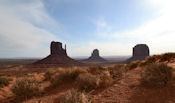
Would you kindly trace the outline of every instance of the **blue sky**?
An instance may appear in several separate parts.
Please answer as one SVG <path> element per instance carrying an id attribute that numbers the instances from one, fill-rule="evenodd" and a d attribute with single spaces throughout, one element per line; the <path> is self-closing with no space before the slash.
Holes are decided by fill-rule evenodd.
<path id="1" fill-rule="evenodd" d="M 67 43 L 68 55 L 73 56 L 89 56 L 93 49 L 98 48 L 100 51 L 100 55 L 104 56 L 127 55 L 132 55 L 132 49 L 136 44 L 143 43 L 147 44 L 150 48 L 151 54 L 158 54 L 168 52 L 175 52 L 175 42 L 173 38 L 175 38 L 175 21 L 174 19 L 175 15 L 174 10 L 175 0 L 0 0 L 0 57 L 43 57 L 49 54 L 49 45 L 52 40 L 61 42 L 66 45 Z"/>

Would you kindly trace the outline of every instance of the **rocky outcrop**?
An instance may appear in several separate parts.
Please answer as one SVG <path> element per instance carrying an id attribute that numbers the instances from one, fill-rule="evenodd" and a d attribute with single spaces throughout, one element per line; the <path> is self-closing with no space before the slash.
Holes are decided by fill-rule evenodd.
<path id="1" fill-rule="evenodd" d="M 55 54 L 60 55 L 65 55 L 66 56 L 67 55 L 66 50 L 66 46 L 65 44 L 65 49 L 62 48 L 62 43 L 60 42 L 56 42 L 52 41 L 50 47 L 50 54 L 53 55 Z"/>
<path id="2" fill-rule="evenodd" d="M 90 57 L 84 61 L 91 62 L 105 62 L 106 60 L 101 57 L 100 58 L 99 51 L 98 49 L 94 49 Z"/>
<path id="3" fill-rule="evenodd" d="M 50 47 L 50 55 L 49 55 L 45 58 L 34 63 L 35 64 L 42 65 L 40 64 L 49 65 L 64 66 L 76 66 L 81 65 L 83 64 L 73 59 L 68 56 L 66 50 L 66 44 L 65 46 L 65 50 L 63 47 L 62 49 L 62 44 L 63 43 L 59 42 L 52 41 Z"/>
<path id="4" fill-rule="evenodd" d="M 133 53 L 132 57 L 127 60 L 127 62 L 131 62 L 137 60 L 143 60 L 148 56 L 150 55 L 149 47 L 145 44 L 137 44 L 133 49 Z"/>

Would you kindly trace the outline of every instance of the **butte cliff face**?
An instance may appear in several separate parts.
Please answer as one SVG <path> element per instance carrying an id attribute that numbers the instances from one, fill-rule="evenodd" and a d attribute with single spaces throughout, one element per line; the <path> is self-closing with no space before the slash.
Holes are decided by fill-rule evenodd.
<path id="1" fill-rule="evenodd" d="M 98 49 L 94 49 L 90 57 L 84 61 L 91 62 L 105 62 L 106 60 L 101 57 L 100 58 L 99 51 Z"/>
<path id="2" fill-rule="evenodd" d="M 133 53 L 132 57 L 127 60 L 127 62 L 131 62 L 137 60 L 143 60 L 148 56 L 150 55 L 149 47 L 145 44 L 137 44 L 133 49 Z"/>
<path id="3" fill-rule="evenodd" d="M 60 42 L 56 42 L 52 41 L 50 47 L 50 55 L 47 56 L 47 57 L 36 62 L 33 64 L 38 64 L 51 65 L 66 66 L 72 66 L 77 65 L 75 66 L 80 65 L 81 65 L 81 63 L 75 60 L 74 60 L 67 55 L 66 49 L 66 45 L 65 44 L 65 49 L 62 48 L 62 43 Z"/>
<path id="4" fill-rule="evenodd" d="M 58 42 L 56 42 L 52 41 L 50 47 L 50 54 L 53 55 L 63 55 L 67 56 L 66 49 L 66 45 L 64 50 L 62 47 L 62 43 Z"/>

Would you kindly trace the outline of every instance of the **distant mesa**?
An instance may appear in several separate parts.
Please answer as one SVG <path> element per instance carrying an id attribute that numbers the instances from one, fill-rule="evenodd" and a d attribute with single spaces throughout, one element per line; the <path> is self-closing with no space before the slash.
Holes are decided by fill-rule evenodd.
<path id="1" fill-rule="evenodd" d="M 74 66 L 81 65 L 81 63 L 71 58 L 67 55 L 66 49 L 66 45 L 65 44 L 65 49 L 62 48 L 62 44 L 63 43 L 59 42 L 52 41 L 50 47 L 50 55 L 45 58 L 38 61 L 33 64 L 42 64 L 51 65 L 66 66 Z"/>
<path id="2" fill-rule="evenodd" d="M 101 57 L 100 58 L 99 51 L 98 49 L 94 49 L 91 55 L 88 59 L 87 59 L 83 61 L 92 62 L 105 62 L 106 60 Z"/>
<path id="3" fill-rule="evenodd" d="M 143 60 L 148 56 L 150 55 L 149 47 L 145 44 L 137 44 L 133 49 L 133 53 L 132 57 L 127 60 L 127 62 L 131 62 L 137 60 Z"/>

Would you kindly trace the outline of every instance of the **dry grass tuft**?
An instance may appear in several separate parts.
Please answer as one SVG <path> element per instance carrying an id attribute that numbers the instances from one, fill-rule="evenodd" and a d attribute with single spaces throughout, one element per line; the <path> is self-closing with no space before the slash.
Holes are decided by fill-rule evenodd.
<path id="1" fill-rule="evenodd" d="M 109 71 L 104 71 L 104 73 L 103 71 L 99 77 L 100 77 L 99 87 L 101 88 L 105 88 L 109 86 L 113 83 L 113 80 L 111 76 Z"/>
<path id="2" fill-rule="evenodd" d="M 114 79 L 117 80 L 122 77 L 123 69 L 124 71 L 123 65 L 115 65 L 117 66 L 107 68 L 99 67 L 91 67 L 87 69 L 76 68 L 68 69 L 59 69 L 55 71 L 49 72 L 48 71 L 45 75 L 45 78 L 50 79 L 51 85 L 53 87 L 58 87 L 58 86 L 66 83 L 70 83 L 74 82 L 77 83 L 78 86 L 80 90 L 82 90 L 89 91 L 94 89 L 107 87 L 111 85 L 113 83 Z"/>
<path id="3" fill-rule="evenodd" d="M 45 72 L 44 76 L 44 80 L 47 81 L 47 80 L 51 80 L 52 76 L 56 73 L 54 70 L 50 70 L 46 72 Z"/>
<path id="4" fill-rule="evenodd" d="M 141 76 L 142 77 L 141 80 L 142 84 L 143 84 L 150 87 L 163 87 L 167 85 L 167 84 L 171 82 L 172 78 L 172 72 L 173 74 L 172 69 L 172 68 L 163 63 L 159 64 L 151 64 L 147 65 L 143 72 Z"/>
<path id="5" fill-rule="evenodd" d="M 0 76 L 0 88 L 1 88 L 8 85 L 10 80 L 8 77 L 4 76 Z"/>
<path id="6" fill-rule="evenodd" d="M 113 79 L 120 79 L 121 78 L 123 73 L 125 70 L 124 65 L 116 65 L 113 67 L 108 67 L 108 70 L 110 74 Z"/>
<path id="7" fill-rule="evenodd" d="M 134 69 L 138 67 L 140 63 L 140 61 L 134 61 L 129 64 L 127 64 L 126 69 L 126 70 L 130 70 Z"/>
<path id="8" fill-rule="evenodd" d="M 39 96 L 42 92 L 42 89 L 40 83 L 34 80 L 35 79 L 23 78 L 25 79 L 20 79 L 16 80 L 16 82 L 12 87 L 11 89 L 17 99 L 24 99 L 28 100 L 27 99 L 35 96 Z"/>
<path id="9" fill-rule="evenodd" d="M 86 93 L 79 92 L 73 89 L 71 90 L 69 90 L 65 95 L 61 97 L 61 103 L 91 103 L 91 99 L 90 95 L 89 95 Z"/>
<path id="10" fill-rule="evenodd" d="M 101 71 L 103 71 L 107 70 L 107 69 L 100 66 L 93 66 L 95 67 L 90 67 L 87 69 L 88 73 L 90 73 L 94 75 L 97 75 L 101 73 Z"/>
<path id="11" fill-rule="evenodd" d="M 166 53 L 162 55 L 160 59 L 160 62 L 168 61 L 168 62 L 174 58 L 175 58 L 175 53 Z"/>
<path id="12" fill-rule="evenodd" d="M 100 78 L 96 76 L 89 73 L 83 73 L 85 74 L 80 74 L 77 79 L 76 81 L 77 81 L 78 86 L 80 89 L 81 90 L 89 91 L 95 89 L 99 87 L 100 79 Z"/>
<path id="13" fill-rule="evenodd" d="M 166 54 L 158 55 L 154 55 L 150 57 L 147 57 L 146 60 L 141 62 L 139 66 L 144 66 L 154 63 L 163 62 L 167 62 L 165 61 L 169 62 L 174 59 L 175 59 L 175 53 L 164 53 Z"/>
<path id="14" fill-rule="evenodd" d="M 74 82 L 79 75 L 79 74 L 86 73 L 86 71 L 82 69 L 76 68 L 72 68 L 74 69 L 61 69 L 57 70 L 57 71 L 54 76 L 53 76 L 51 80 L 52 86 L 57 86 L 63 83 L 65 83 Z"/>
<path id="15" fill-rule="evenodd" d="M 81 90 L 90 91 L 94 89 L 103 88 L 105 88 L 111 85 L 115 80 L 119 80 L 122 76 L 124 70 L 124 66 L 122 65 L 116 65 L 113 67 L 109 67 L 105 68 L 101 67 L 97 66 L 99 67 L 91 67 L 87 69 L 88 73 L 80 74 L 77 79 L 78 86 L 80 89 Z"/>
<path id="16" fill-rule="evenodd" d="M 139 66 L 143 67 L 153 63 L 156 63 L 161 57 L 161 55 L 154 55 L 150 57 L 147 57 L 145 61 L 141 61 L 139 65 Z"/>

